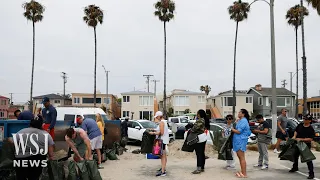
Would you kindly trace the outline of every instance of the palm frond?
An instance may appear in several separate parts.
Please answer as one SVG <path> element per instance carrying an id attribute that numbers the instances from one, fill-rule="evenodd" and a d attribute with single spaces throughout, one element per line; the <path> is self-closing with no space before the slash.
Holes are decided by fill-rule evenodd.
<path id="1" fill-rule="evenodd" d="M 245 2 L 243 2 L 240 0 L 233 2 L 233 5 L 232 5 L 228 7 L 228 12 L 230 16 L 230 20 L 231 19 L 237 22 L 243 21 L 243 20 L 248 18 L 248 14 L 250 11 L 249 3 Z"/>
<path id="2" fill-rule="evenodd" d="M 22 6 L 24 9 L 25 10 L 23 14 L 26 19 L 34 22 L 34 23 L 42 21 L 43 17 L 43 14 L 45 10 L 45 7 L 38 2 L 33 0 L 29 1 L 31 2 L 26 2 L 22 4 Z"/>
<path id="3" fill-rule="evenodd" d="M 316 9 L 318 14 L 320 15 L 320 0 L 305 0 L 309 3 L 307 4 L 311 4 L 314 9 Z"/>
<path id="4" fill-rule="evenodd" d="M 103 10 L 99 9 L 101 8 L 95 5 L 88 5 L 88 6 L 84 8 L 84 14 L 85 16 L 83 17 L 84 23 L 85 21 L 87 25 L 91 27 L 96 27 L 99 23 L 102 24 L 103 22 L 104 15 Z"/>
<path id="5" fill-rule="evenodd" d="M 296 5 L 290 8 L 287 12 L 285 17 L 286 17 L 288 24 L 296 28 L 298 28 L 302 23 L 301 15 L 303 14 L 303 16 L 308 16 L 309 14 L 308 9 L 304 7 L 302 7 L 298 4 L 299 5 Z"/>
<path id="6" fill-rule="evenodd" d="M 175 5 L 174 1 L 170 0 L 160 0 L 154 4 L 154 6 L 156 10 L 154 13 L 154 15 L 158 17 L 160 21 L 167 22 L 168 22 L 174 18 L 175 9 Z"/>

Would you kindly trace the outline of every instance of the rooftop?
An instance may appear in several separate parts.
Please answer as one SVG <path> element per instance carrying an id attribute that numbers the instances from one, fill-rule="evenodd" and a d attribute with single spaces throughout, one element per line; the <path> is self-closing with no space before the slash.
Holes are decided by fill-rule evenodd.
<path id="1" fill-rule="evenodd" d="M 124 92 L 120 94 L 122 95 L 153 95 L 155 94 L 151 92 L 139 91 L 132 91 L 128 92 Z"/>
<path id="2" fill-rule="evenodd" d="M 45 94 L 47 95 L 36 96 L 32 98 L 35 99 L 43 99 L 44 97 L 48 97 L 50 99 L 63 99 L 65 98 L 61 95 L 57 94 Z"/>
<path id="3" fill-rule="evenodd" d="M 0 98 L 3 98 L 10 99 L 4 96 L 1 96 L 0 94 Z"/>
<path id="4" fill-rule="evenodd" d="M 256 90 L 256 88 L 255 87 L 251 87 L 249 91 L 248 90 L 248 94 L 251 90 L 253 90 L 262 95 L 263 96 L 272 96 L 272 88 L 266 87 L 261 87 L 261 90 Z M 285 88 L 276 88 L 276 92 L 277 96 L 295 96 L 296 94 L 292 92 Z"/>
<path id="5" fill-rule="evenodd" d="M 205 93 L 203 92 L 196 92 L 185 90 L 178 89 L 174 89 L 171 93 L 171 95 L 205 95 Z"/>

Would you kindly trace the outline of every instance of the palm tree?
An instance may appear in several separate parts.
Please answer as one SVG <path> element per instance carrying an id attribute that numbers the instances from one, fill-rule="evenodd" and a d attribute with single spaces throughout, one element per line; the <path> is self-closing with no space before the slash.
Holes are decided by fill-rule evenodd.
<path id="1" fill-rule="evenodd" d="M 295 31 L 296 45 L 296 93 L 295 112 L 295 118 L 298 118 L 298 93 L 299 95 L 298 88 L 298 73 L 299 69 L 298 52 L 298 31 L 299 25 L 300 27 L 302 23 L 301 18 L 301 13 L 303 13 L 303 16 L 307 16 L 309 13 L 307 9 L 305 7 L 301 8 L 300 7 L 302 6 L 298 5 L 296 5 L 292 7 L 287 11 L 286 18 L 288 20 L 288 24 L 294 27 Z"/>
<path id="2" fill-rule="evenodd" d="M 35 53 L 35 23 L 42 21 L 43 17 L 43 14 L 45 10 L 44 6 L 37 2 L 38 1 L 31 0 L 30 2 L 26 2 L 22 5 L 24 9 L 25 10 L 23 14 L 26 19 L 32 21 L 33 29 L 33 51 L 32 64 L 31 81 L 29 106 L 29 110 L 31 110 L 32 112 L 33 107 L 33 103 L 32 99 L 33 93 L 33 87 L 34 71 Z"/>
<path id="3" fill-rule="evenodd" d="M 167 110 L 166 107 L 166 98 L 167 100 L 166 93 L 166 23 L 167 23 L 174 18 L 175 6 L 175 5 L 174 1 L 170 0 L 160 0 L 154 5 L 156 10 L 154 13 L 154 15 L 158 17 L 161 22 L 163 22 L 164 28 L 164 88 L 163 105 L 163 109 L 164 117 L 166 117 Z"/>
<path id="4" fill-rule="evenodd" d="M 312 7 L 316 9 L 319 15 L 320 15 L 320 0 L 306 0 L 308 3 L 312 5 Z"/>
<path id="5" fill-rule="evenodd" d="M 243 2 L 240 0 L 233 2 L 233 5 L 229 6 L 228 10 L 230 17 L 230 19 L 235 21 L 236 23 L 235 43 L 234 46 L 234 60 L 233 79 L 233 101 L 232 108 L 233 116 L 235 117 L 236 96 L 235 78 L 236 72 L 236 58 L 237 46 L 238 30 L 239 22 L 240 22 L 248 18 L 248 14 L 250 10 L 250 8 L 249 3 L 245 2 Z"/>
<path id="6" fill-rule="evenodd" d="M 94 5 L 87 5 L 89 6 L 85 7 L 84 12 L 85 16 L 82 18 L 89 27 L 93 27 L 94 31 L 94 36 L 95 50 L 95 54 L 94 71 L 94 107 L 96 107 L 96 76 L 97 58 L 97 44 L 96 31 L 96 27 L 98 24 L 98 23 L 102 24 L 104 15 L 102 10 L 98 6 Z"/>
<path id="7" fill-rule="evenodd" d="M 200 90 L 201 92 L 205 92 L 208 97 L 209 92 L 210 94 L 211 88 L 209 85 L 204 85 L 206 86 L 200 86 Z"/>

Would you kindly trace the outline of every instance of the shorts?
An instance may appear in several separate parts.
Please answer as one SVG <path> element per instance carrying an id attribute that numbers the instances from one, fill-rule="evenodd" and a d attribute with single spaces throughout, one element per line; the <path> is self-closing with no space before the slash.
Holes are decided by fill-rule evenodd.
<path id="1" fill-rule="evenodd" d="M 90 140 L 91 148 L 93 150 L 98 149 L 102 149 L 102 135 L 99 136 L 94 138 Z"/>
<path id="2" fill-rule="evenodd" d="M 285 134 L 284 135 L 281 131 L 277 131 L 276 133 L 276 137 L 277 139 L 286 140 L 287 136 L 288 137 L 287 133 Z"/>
<path id="3" fill-rule="evenodd" d="M 50 134 L 52 138 L 53 141 L 55 137 L 54 128 L 50 129 L 49 135 Z M 47 131 L 49 129 L 50 125 L 50 124 L 43 124 L 42 128 L 44 128 L 42 129 Z"/>
<path id="4" fill-rule="evenodd" d="M 162 149 L 165 150 L 166 150 L 166 144 L 162 144 Z"/>

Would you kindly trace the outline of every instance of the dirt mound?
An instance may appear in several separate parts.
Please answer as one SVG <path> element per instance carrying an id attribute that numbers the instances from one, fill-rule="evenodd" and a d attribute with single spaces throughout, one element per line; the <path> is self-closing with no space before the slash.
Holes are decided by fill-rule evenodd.
<path id="1" fill-rule="evenodd" d="M 193 153 L 181 151 L 182 146 L 184 142 L 184 140 L 176 140 L 174 141 L 168 145 L 169 153 L 168 155 L 177 158 L 182 159 L 195 158 L 195 156 L 196 156 L 194 152 Z M 208 145 L 207 143 L 205 150 L 205 152 L 206 156 L 210 157 L 214 157 L 217 153 L 218 152 L 214 150 L 212 145 Z"/>

